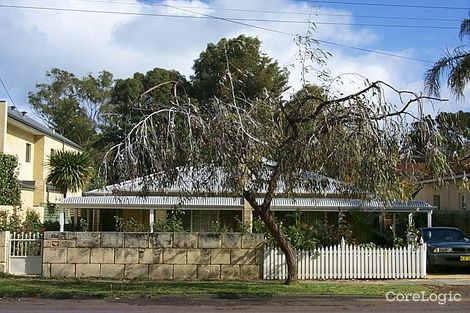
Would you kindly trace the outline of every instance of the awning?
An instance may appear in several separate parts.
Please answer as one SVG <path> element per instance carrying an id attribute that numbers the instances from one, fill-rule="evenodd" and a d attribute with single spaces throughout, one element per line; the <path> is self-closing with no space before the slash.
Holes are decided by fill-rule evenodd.
<path id="1" fill-rule="evenodd" d="M 87 196 L 85 197 L 70 197 L 66 198 L 58 205 L 62 208 L 71 209 L 164 209 L 169 210 L 177 208 L 188 210 L 243 210 L 244 199 L 240 197 L 193 197 L 161 196 Z M 327 198 L 274 198 L 271 205 L 272 211 L 294 211 L 298 209 L 302 211 L 338 211 L 379 212 L 383 210 L 390 212 L 431 212 L 433 207 L 425 202 L 416 200 L 410 201 L 394 201 L 390 202 L 374 201 L 365 201 L 357 199 Z M 257 202 L 259 203 L 263 202 L 261 198 Z"/>

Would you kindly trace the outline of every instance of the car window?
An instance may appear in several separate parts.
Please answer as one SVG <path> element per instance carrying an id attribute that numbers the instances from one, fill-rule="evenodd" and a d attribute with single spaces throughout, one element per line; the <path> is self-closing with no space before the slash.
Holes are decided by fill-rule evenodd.
<path id="1" fill-rule="evenodd" d="M 466 235 L 461 232 L 457 230 L 449 229 L 426 229 L 428 230 L 424 230 L 424 240 L 425 242 L 432 241 L 446 242 L 459 241 L 468 241 L 470 240 Z"/>

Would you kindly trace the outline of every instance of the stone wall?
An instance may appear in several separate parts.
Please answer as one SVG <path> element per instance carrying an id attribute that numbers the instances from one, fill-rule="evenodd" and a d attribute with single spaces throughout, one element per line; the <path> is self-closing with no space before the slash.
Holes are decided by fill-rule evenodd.
<path id="1" fill-rule="evenodd" d="M 262 275 L 263 253 L 263 246 L 264 238 L 262 234 L 218 233 L 128 233 L 106 232 L 45 232 L 44 237 L 43 262 L 43 276 L 57 278 L 96 278 L 124 280 L 138 279 L 149 280 L 222 280 L 260 279 Z"/>
<path id="2" fill-rule="evenodd" d="M 9 234 L 9 232 L 4 231 L 0 231 L 0 273 L 4 273 L 7 272 L 8 267 L 7 260 L 8 255 L 7 254 L 8 252 L 6 251 L 7 237 Z"/>

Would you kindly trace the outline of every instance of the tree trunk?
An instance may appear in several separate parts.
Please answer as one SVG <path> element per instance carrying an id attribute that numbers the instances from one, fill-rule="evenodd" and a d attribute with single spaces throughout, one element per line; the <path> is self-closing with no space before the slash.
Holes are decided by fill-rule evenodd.
<path id="1" fill-rule="evenodd" d="M 286 257 L 287 266 L 288 270 L 287 278 L 284 284 L 290 284 L 294 283 L 298 281 L 297 268 L 297 259 L 296 254 L 286 237 L 279 227 L 275 221 L 271 211 L 266 209 L 264 212 L 259 212 L 261 218 L 278 245 L 284 253 Z"/>

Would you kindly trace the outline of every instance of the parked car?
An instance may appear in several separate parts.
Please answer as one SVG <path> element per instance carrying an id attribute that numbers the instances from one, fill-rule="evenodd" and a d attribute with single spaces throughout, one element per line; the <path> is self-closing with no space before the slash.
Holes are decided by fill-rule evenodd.
<path id="1" fill-rule="evenodd" d="M 470 270 L 470 237 L 457 228 L 449 227 L 428 227 L 420 229 L 420 233 L 421 237 L 427 245 L 427 262 L 428 268 L 431 272 L 437 266 L 468 266 Z"/>

